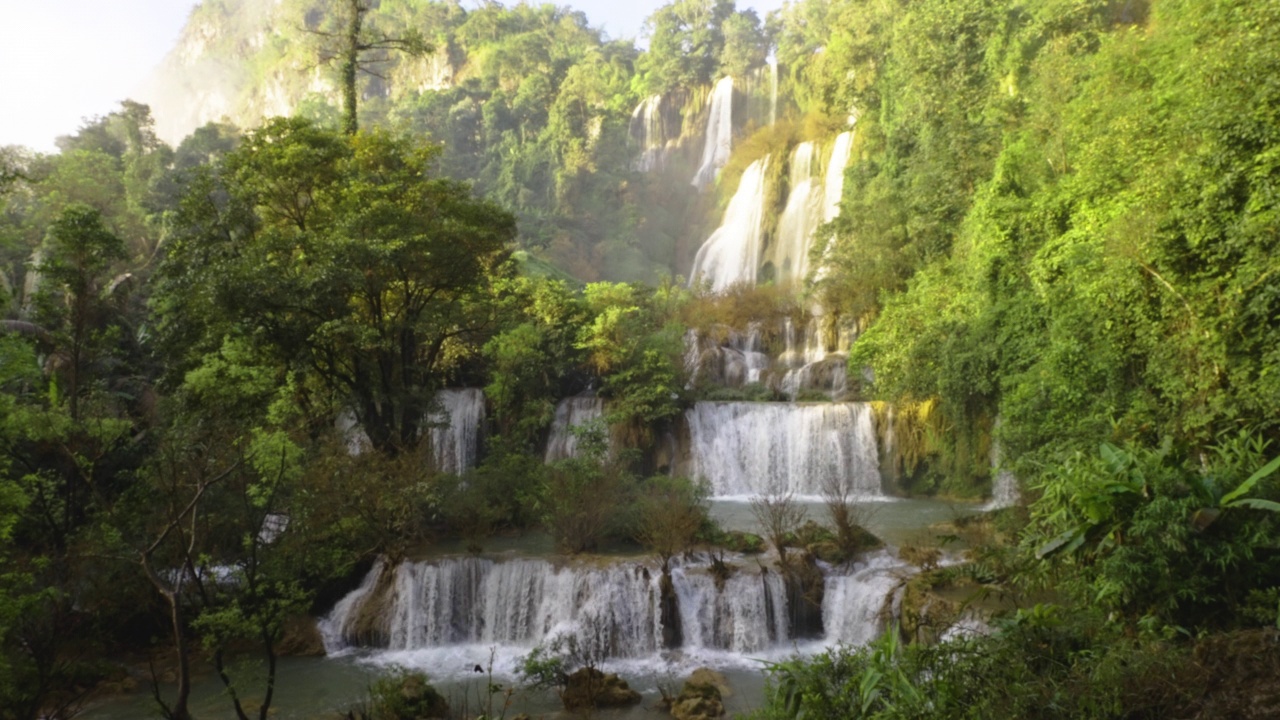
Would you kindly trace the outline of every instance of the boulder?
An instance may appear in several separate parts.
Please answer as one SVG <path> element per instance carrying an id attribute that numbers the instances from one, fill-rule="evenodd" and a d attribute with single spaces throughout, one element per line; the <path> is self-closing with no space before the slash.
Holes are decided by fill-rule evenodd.
<path id="1" fill-rule="evenodd" d="M 707 668 L 700 668 L 693 673 L 684 685 L 679 695 L 670 703 L 669 713 L 678 720 L 711 720 L 726 716 L 726 711 L 722 700 L 730 694 L 727 681 L 722 674 Z"/>
<path id="2" fill-rule="evenodd" d="M 579 709 L 621 707 L 637 704 L 641 701 L 641 695 L 630 688 L 627 683 L 615 674 L 606 674 L 594 668 L 582 668 L 567 677 L 565 688 L 561 693 L 561 699 L 566 709 L 571 711 Z"/>

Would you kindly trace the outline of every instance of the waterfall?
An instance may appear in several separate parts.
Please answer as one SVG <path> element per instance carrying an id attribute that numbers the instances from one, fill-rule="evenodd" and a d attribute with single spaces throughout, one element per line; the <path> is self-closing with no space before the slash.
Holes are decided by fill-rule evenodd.
<path id="1" fill-rule="evenodd" d="M 561 562 L 533 558 L 497 560 L 473 557 L 453 557 L 421 562 L 405 561 L 390 569 L 379 560 L 357 589 L 346 595 L 318 625 L 328 654 L 371 645 L 390 652 L 390 662 L 433 663 L 432 675 L 465 674 L 494 647 L 509 661 L 535 646 L 559 638 L 574 638 L 579 648 L 598 660 L 659 660 L 665 668 L 673 656 L 665 654 L 660 570 L 641 560 Z M 755 658 L 793 653 L 796 647 L 785 579 L 779 573 L 739 556 L 727 557 L 731 572 L 717 581 L 707 556 L 672 560 L 671 584 L 683 639 L 679 656 L 698 666 L 713 656 L 719 664 L 734 658 L 755 667 Z M 819 645 L 862 644 L 874 639 L 894 613 L 902 577 L 915 570 L 882 550 L 850 568 L 825 568 L 822 603 L 825 634 Z"/>
<path id="2" fill-rule="evenodd" d="M 712 291 L 721 292 L 738 283 L 754 283 L 757 275 L 763 231 L 765 176 L 769 160 L 767 156 L 750 165 L 744 173 L 737 191 L 730 201 L 721 225 L 701 247 L 696 254 L 691 274 L 691 285 L 704 281 L 710 283 Z"/>
<path id="3" fill-rule="evenodd" d="M 633 169 L 646 173 L 661 169 L 666 159 L 666 143 L 668 135 L 663 110 L 663 95 L 652 95 L 638 105 L 632 115 L 628 132 L 640 149 L 640 154 L 633 163 Z"/>
<path id="4" fill-rule="evenodd" d="M 1003 419 L 997 416 L 992 432 L 992 442 L 990 450 L 990 464 L 994 475 L 992 491 L 992 499 L 984 506 L 984 510 L 995 510 L 1015 506 L 1021 502 L 1021 497 L 1016 476 L 1004 466 L 1003 448 L 999 437 L 999 433 Z"/>
<path id="5" fill-rule="evenodd" d="M 641 561 L 557 564 L 543 559 L 496 560 L 469 557 L 399 563 L 385 587 L 379 588 L 385 567 L 376 564 L 359 588 L 341 600 L 320 626 L 330 651 L 373 641 L 395 651 L 454 645 L 531 647 L 559 636 L 575 636 L 579 646 L 600 658 L 634 658 L 651 656 L 663 649 L 660 571 Z M 674 562 L 671 575 L 687 648 L 747 652 L 764 650 L 790 639 L 785 587 L 777 573 L 740 569 L 718 586 L 705 561 Z"/>
<path id="6" fill-rule="evenodd" d="M 481 430 L 485 415 L 484 395 L 479 388 L 441 390 L 434 396 L 438 408 L 426 415 L 427 429 L 431 444 L 433 469 L 442 472 L 460 474 L 474 467 L 478 458 Z M 335 418 L 335 427 L 347 447 L 348 453 L 354 456 L 371 449 L 372 444 L 353 410 L 345 409 Z"/>
<path id="7" fill-rule="evenodd" d="M 436 470 L 447 473 L 460 474 L 474 467 L 477 461 L 481 428 L 485 415 L 484 397 L 482 390 L 475 388 L 441 390 L 435 395 L 440 410 L 429 415 L 433 463 Z"/>
<path id="8" fill-rule="evenodd" d="M 839 204 L 843 194 L 844 173 L 850 159 L 852 149 L 853 137 L 853 131 L 846 131 L 837 136 L 830 156 L 828 160 L 824 184 L 823 217 L 823 222 L 829 222 L 839 216 Z"/>
<path id="9" fill-rule="evenodd" d="M 577 451 L 578 437 L 572 432 L 573 428 L 585 425 L 604 417 L 604 402 L 601 398 L 590 396 L 576 396 L 563 399 L 557 405 L 551 427 L 544 459 L 548 463 L 575 456 Z"/>
<path id="10" fill-rule="evenodd" d="M 888 552 L 880 551 L 858 567 L 849 575 L 829 575 L 825 582 L 823 610 L 823 624 L 828 642 L 861 645 L 874 640 L 894 614 L 892 604 L 896 590 L 900 586 L 905 575 L 915 572 L 914 568 L 892 557 Z"/>
<path id="11" fill-rule="evenodd" d="M 722 588 L 717 586 L 716 580 L 705 567 L 693 568 L 676 567 L 672 574 L 679 605 L 681 622 L 686 648 L 723 649 L 738 652 L 755 652 L 786 642 L 791 638 L 785 582 L 776 572 L 740 570 L 724 581 Z"/>
<path id="12" fill-rule="evenodd" d="M 870 406 L 860 403 L 800 404 L 788 403 L 698 402 L 685 416 L 690 430 L 693 476 L 707 478 L 715 496 L 748 496 L 788 492 L 802 496 L 822 496 L 824 488 L 836 483 L 856 496 L 878 496 L 882 494 L 875 432 Z"/>
<path id="13" fill-rule="evenodd" d="M 823 220 L 824 202 L 822 191 L 814 174 L 814 161 L 816 150 L 814 143 L 804 141 L 792 153 L 790 164 L 790 192 L 786 205 L 780 218 L 772 258 L 778 280 L 803 282 L 807 274 L 810 245 L 816 229 Z"/>
<path id="14" fill-rule="evenodd" d="M 717 180 L 720 171 L 729 160 L 732 145 L 733 123 L 732 110 L 734 91 L 733 78 L 727 76 L 716 83 L 711 95 L 705 143 L 699 167 L 691 184 L 703 191 Z"/>

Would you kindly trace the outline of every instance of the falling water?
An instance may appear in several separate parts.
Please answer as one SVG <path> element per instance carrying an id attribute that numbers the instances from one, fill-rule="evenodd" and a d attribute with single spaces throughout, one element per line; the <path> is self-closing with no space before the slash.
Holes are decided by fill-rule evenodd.
<path id="1" fill-rule="evenodd" d="M 708 479 L 714 496 L 738 497 L 787 492 L 802 496 L 821 496 L 825 488 L 835 484 L 858 496 L 878 496 L 882 494 L 875 433 L 870 406 L 865 404 L 845 403 L 802 404 L 787 403 L 699 402 L 685 416 L 690 430 L 693 476 Z"/>
<path id="2" fill-rule="evenodd" d="M 844 173 L 850 159 L 853 141 L 853 131 L 846 131 L 837 136 L 830 156 L 828 160 L 824 185 L 823 222 L 829 222 L 839 215 L 839 204 L 843 194 L 844 178 Z"/>
<path id="3" fill-rule="evenodd" d="M 901 585 L 904 578 L 917 570 L 881 550 L 861 564 L 849 575 L 829 575 L 825 582 L 823 610 L 823 624 L 828 642 L 862 645 L 876 638 L 894 614 L 892 605 L 896 589 Z"/>
<path id="4" fill-rule="evenodd" d="M 353 645 L 374 644 L 394 651 L 453 645 L 489 645 L 530 647 L 559 636 L 575 636 L 578 646 L 599 658 L 634 658 L 654 655 L 663 648 L 660 571 L 640 561 L 623 561 L 603 565 L 583 563 L 559 565 L 543 559 L 496 560 L 470 557 L 398 564 L 385 587 L 378 587 L 385 568 L 377 564 L 359 588 L 339 602 L 320 628 L 330 651 Z M 790 636 L 784 583 L 776 573 L 740 569 L 720 585 L 710 573 L 707 561 L 680 562 L 673 563 L 672 578 L 686 648 L 753 652 L 785 642 Z"/>
<path id="5" fill-rule="evenodd" d="M 478 459 L 481 430 L 485 415 L 484 397 L 481 389 L 443 389 L 435 395 L 438 409 L 426 417 L 431 444 L 433 468 L 438 471 L 459 474 L 474 467 Z M 339 413 L 335 421 L 335 427 L 351 455 L 358 455 L 370 449 L 372 444 L 354 412 L 348 408 Z"/>
<path id="6" fill-rule="evenodd" d="M 545 462 L 549 463 L 577 455 L 578 437 L 571 429 L 586 425 L 603 417 L 604 413 L 604 402 L 601 398 L 590 396 L 576 396 L 562 399 L 557 406 L 550 430 L 545 456 Z"/>
<path id="7" fill-rule="evenodd" d="M 471 670 L 471 657 L 486 656 L 493 647 L 508 659 L 556 638 L 574 638 L 579 649 L 597 659 L 665 660 L 660 570 L 639 560 L 560 562 L 531 558 L 499 560 L 455 557 L 421 562 L 404 561 L 388 571 L 380 560 L 358 588 L 339 601 L 319 626 L 327 651 L 332 654 L 359 647 L 377 647 L 390 652 L 389 658 L 413 660 L 414 651 L 449 667 L 432 667 L 433 674 Z M 680 656 L 692 658 L 746 659 L 794 652 L 796 647 L 785 580 L 779 573 L 740 556 L 727 556 L 730 575 L 717 580 L 707 556 L 672 560 L 671 579 L 681 637 Z M 829 567 L 821 601 L 825 634 L 819 645 L 866 643 L 877 635 L 896 612 L 898 589 L 913 569 L 882 550 L 851 568 Z"/>
<path id="8" fill-rule="evenodd" d="M 1002 423 L 1002 418 L 997 417 L 992 432 L 993 436 L 990 452 L 990 463 L 994 475 L 991 501 L 983 508 L 987 510 L 995 510 L 1015 506 L 1021 502 L 1021 497 L 1016 476 L 1011 470 L 1004 466 L 1003 448 L 999 437 L 999 433 Z"/>
<path id="9" fill-rule="evenodd" d="M 726 77 L 717 82 L 712 92 L 704 148 L 699 167 L 691 183 L 701 191 L 715 183 L 721 169 L 728 161 L 732 146 L 733 123 L 732 110 L 734 91 L 734 83 L 732 77 Z"/>
<path id="10" fill-rule="evenodd" d="M 727 208 L 721 225 L 702 246 L 696 255 L 691 273 L 691 283 L 708 282 L 713 292 L 721 292 L 738 283 L 754 283 L 757 276 L 763 230 L 765 178 L 769 160 L 768 155 L 750 165 L 744 173 L 739 186 Z"/>
<path id="11" fill-rule="evenodd" d="M 478 388 L 440 390 L 435 398 L 441 409 L 429 416 L 433 464 L 438 471 L 459 474 L 475 467 L 479 450 L 481 426 L 485 416 L 484 395 Z"/>
<path id="12" fill-rule="evenodd" d="M 822 189 L 814 175 L 815 144 L 805 141 L 797 146 L 791 157 L 790 172 L 790 192 L 784 211 L 780 217 L 772 258 L 779 280 L 803 281 L 807 274 L 809 250 L 814 233 L 823 218 L 823 198 Z"/>
<path id="13" fill-rule="evenodd" d="M 666 159 L 666 143 L 668 135 L 663 112 L 663 103 L 664 99 L 662 95 L 652 95 L 640 103 L 633 112 L 629 128 L 630 135 L 640 149 L 640 154 L 633 163 L 633 169 L 646 173 L 661 169 Z"/>

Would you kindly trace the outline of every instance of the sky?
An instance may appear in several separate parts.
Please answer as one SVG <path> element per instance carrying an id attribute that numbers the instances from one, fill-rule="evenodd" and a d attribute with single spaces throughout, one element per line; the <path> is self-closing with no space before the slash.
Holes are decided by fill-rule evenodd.
<path id="1" fill-rule="evenodd" d="M 176 41 L 195 0 L 0 0 L 0 129 L 0 145 L 22 145 L 44 152 L 53 151 L 56 137 L 74 133 L 84 120 L 109 113 L 138 89 Z M 643 19 L 669 0 L 559 0 L 555 2 L 585 11 L 594 26 L 601 27 L 613 38 L 638 37 Z M 762 15 L 781 6 L 783 0 L 737 0 L 739 9 L 754 8 Z"/>

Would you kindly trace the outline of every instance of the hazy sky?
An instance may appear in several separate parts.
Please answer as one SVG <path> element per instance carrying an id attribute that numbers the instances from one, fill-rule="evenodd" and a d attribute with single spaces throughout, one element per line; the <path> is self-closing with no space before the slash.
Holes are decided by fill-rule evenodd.
<path id="1" fill-rule="evenodd" d="M 132 95 L 175 42 L 195 0 L 0 0 L 0 137 L 0 146 L 15 144 L 50 152 L 55 137 L 75 132 L 84 119 L 112 112 L 119 101 Z M 559 2 L 585 11 L 594 26 L 603 26 L 611 37 L 637 37 L 644 18 L 668 0 L 563 0 Z M 754 7 L 761 15 L 782 5 L 782 0 L 738 0 L 738 8 Z M 474 3 L 464 0 L 464 7 Z"/>

